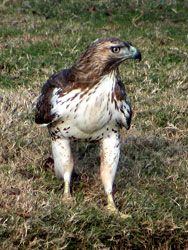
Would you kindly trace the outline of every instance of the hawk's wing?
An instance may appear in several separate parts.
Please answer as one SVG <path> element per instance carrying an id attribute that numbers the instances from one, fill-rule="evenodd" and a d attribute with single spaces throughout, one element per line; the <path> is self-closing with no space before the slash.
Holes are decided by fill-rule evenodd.
<path id="1" fill-rule="evenodd" d="M 61 89 L 59 90 L 63 92 L 68 86 L 69 88 L 69 81 L 66 79 L 68 79 L 69 69 L 64 69 L 58 73 L 51 76 L 46 82 L 43 87 L 40 95 L 37 101 L 35 115 L 35 122 L 38 124 L 47 124 L 53 122 L 53 120 L 56 120 L 55 114 L 52 114 L 51 111 L 52 108 L 51 99 L 53 96 L 53 90 L 56 88 Z"/>
<path id="2" fill-rule="evenodd" d="M 117 79 L 117 81 L 115 87 L 115 95 L 117 100 L 120 101 L 121 105 L 120 104 L 119 114 L 120 114 L 117 119 L 117 122 L 120 126 L 121 128 L 122 126 L 125 127 L 127 129 L 129 129 L 131 124 L 132 114 L 132 109 L 131 105 L 130 100 L 126 93 L 125 87 L 121 79 Z"/>

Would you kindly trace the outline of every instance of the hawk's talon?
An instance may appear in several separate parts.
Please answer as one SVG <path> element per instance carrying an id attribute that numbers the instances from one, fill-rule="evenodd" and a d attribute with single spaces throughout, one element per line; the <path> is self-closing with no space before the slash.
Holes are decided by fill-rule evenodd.
<path id="1" fill-rule="evenodd" d="M 110 204 L 107 205 L 106 208 L 110 213 L 118 213 L 119 212 L 117 208 L 116 209 L 115 205 L 110 203 Z"/>
<path id="2" fill-rule="evenodd" d="M 110 214 L 119 216 L 121 219 L 125 219 L 133 217 L 132 216 L 128 214 L 120 212 L 116 207 L 111 204 L 108 204 L 106 207 L 107 210 Z"/>
<path id="3" fill-rule="evenodd" d="M 120 212 L 119 211 L 119 215 L 121 219 L 126 219 L 131 218 L 133 217 L 129 214 L 124 213 Z"/>

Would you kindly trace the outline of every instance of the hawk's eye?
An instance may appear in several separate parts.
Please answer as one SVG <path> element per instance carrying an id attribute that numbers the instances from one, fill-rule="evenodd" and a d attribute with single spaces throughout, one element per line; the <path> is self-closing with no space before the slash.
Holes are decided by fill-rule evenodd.
<path id="1" fill-rule="evenodd" d="M 114 53 L 118 53 L 120 51 L 120 47 L 119 47 L 113 46 L 115 47 L 111 47 L 112 52 Z"/>

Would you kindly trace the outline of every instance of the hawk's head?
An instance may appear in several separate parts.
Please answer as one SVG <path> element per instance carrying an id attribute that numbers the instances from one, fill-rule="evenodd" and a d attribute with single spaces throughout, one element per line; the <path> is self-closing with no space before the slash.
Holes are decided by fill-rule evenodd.
<path id="1" fill-rule="evenodd" d="M 93 50 L 93 52 L 92 52 L 97 58 L 103 60 L 101 61 L 111 62 L 113 65 L 113 61 L 116 64 L 118 64 L 125 60 L 130 59 L 137 59 L 141 60 L 141 54 L 139 50 L 132 46 L 133 45 L 129 42 L 121 41 L 120 39 L 116 38 L 108 38 L 104 39 L 98 39 L 95 41 L 89 46 L 87 51 Z"/>
<path id="2" fill-rule="evenodd" d="M 141 60 L 141 53 L 137 48 L 133 47 L 131 43 L 123 41 L 117 38 L 106 38 L 102 39 L 98 39 L 93 42 L 80 57 L 76 64 L 73 65 L 72 69 L 77 78 L 81 79 L 83 83 L 84 79 L 88 80 L 96 79 L 104 75 L 115 69 L 124 61 L 128 59 L 136 59 Z"/>

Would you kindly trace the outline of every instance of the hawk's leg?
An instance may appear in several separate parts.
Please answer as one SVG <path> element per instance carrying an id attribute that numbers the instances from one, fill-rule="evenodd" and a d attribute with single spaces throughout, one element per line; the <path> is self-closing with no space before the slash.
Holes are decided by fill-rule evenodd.
<path id="1" fill-rule="evenodd" d="M 55 172 L 57 176 L 64 179 L 64 200 L 71 200 L 70 186 L 72 170 L 73 170 L 73 160 L 70 146 L 70 142 L 68 139 L 64 138 L 60 138 L 52 140 L 52 152 L 54 160 L 54 164 Z"/>
<path id="2" fill-rule="evenodd" d="M 112 192 L 113 184 L 119 160 L 120 150 L 120 140 L 118 131 L 114 131 L 106 137 L 101 141 L 101 170 L 100 168 L 101 173 L 101 177 L 107 197 L 107 203 L 108 201 L 107 208 L 111 211 L 117 211 L 113 198 Z"/>

